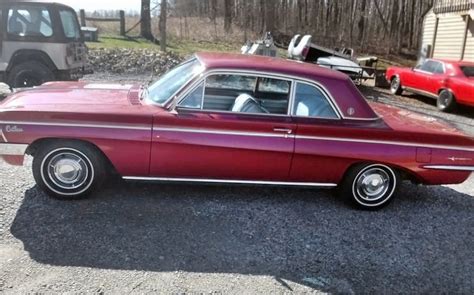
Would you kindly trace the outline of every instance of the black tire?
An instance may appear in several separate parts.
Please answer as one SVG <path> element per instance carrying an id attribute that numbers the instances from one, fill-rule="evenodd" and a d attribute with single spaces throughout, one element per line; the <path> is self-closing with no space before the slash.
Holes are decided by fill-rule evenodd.
<path id="1" fill-rule="evenodd" d="M 106 170 L 106 161 L 101 153 L 94 147 L 86 143 L 67 141 L 54 141 L 43 145 L 38 149 L 34 155 L 33 164 L 33 175 L 38 186 L 50 196 L 58 199 L 69 200 L 85 198 L 100 187 L 105 180 L 107 175 Z"/>
<path id="2" fill-rule="evenodd" d="M 346 174 L 344 179 L 340 185 L 339 190 L 340 197 L 348 204 L 359 209 L 372 210 L 378 210 L 388 205 L 396 194 L 400 183 L 400 177 L 396 170 L 382 164 L 361 164 L 351 168 Z M 370 193 L 374 193 L 371 197 Z"/>
<path id="3" fill-rule="evenodd" d="M 391 93 L 397 95 L 401 95 L 403 92 L 402 84 L 400 79 L 399 76 L 394 76 L 391 80 L 390 87 Z"/>
<path id="4" fill-rule="evenodd" d="M 13 88 L 20 88 L 38 86 L 46 82 L 54 80 L 55 76 L 53 72 L 45 65 L 39 62 L 35 61 L 29 62 L 24 62 L 13 67 L 11 71 L 7 74 L 7 83 Z"/>
<path id="5" fill-rule="evenodd" d="M 442 90 L 438 95 L 437 104 L 438 109 L 443 112 L 449 112 L 453 111 L 456 107 L 457 106 L 456 101 L 454 96 L 450 91 L 446 90 Z"/>

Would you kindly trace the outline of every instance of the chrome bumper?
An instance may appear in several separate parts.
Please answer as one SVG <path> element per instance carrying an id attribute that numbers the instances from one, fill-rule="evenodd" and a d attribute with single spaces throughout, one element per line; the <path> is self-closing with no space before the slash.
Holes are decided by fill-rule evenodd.
<path id="1" fill-rule="evenodd" d="M 24 156 L 27 149 L 28 145 L 24 144 L 16 144 L 4 143 L 0 143 L 0 156 Z"/>
<path id="2" fill-rule="evenodd" d="M 467 166 L 457 165 L 459 166 L 453 165 L 426 165 L 422 167 L 426 169 L 442 170 L 459 171 L 470 171 L 474 172 L 474 166 Z"/>

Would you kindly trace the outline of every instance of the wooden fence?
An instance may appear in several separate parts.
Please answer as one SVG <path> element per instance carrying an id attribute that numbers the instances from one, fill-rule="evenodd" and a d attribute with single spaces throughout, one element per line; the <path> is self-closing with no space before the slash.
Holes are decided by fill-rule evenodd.
<path id="1" fill-rule="evenodd" d="M 81 9 L 80 12 L 80 20 L 81 26 L 86 26 L 86 22 L 88 21 L 101 22 L 119 22 L 120 24 L 120 35 L 125 37 L 126 33 L 125 12 L 122 10 L 119 11 L 119 18 L 109 18 L 91 17 L 87 17 L 85 13 L 85 10 Z"/>

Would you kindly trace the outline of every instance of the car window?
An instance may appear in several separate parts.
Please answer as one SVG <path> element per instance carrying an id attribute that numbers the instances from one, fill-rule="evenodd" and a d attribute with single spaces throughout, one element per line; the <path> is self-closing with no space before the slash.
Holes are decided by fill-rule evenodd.
<path id="1" fill-rule="evenodd" d="M 461 70 L 466 77 L 474 77 L 474 66 L 460 66 Z"/>
<path id="2" fill-rule="evenodd" d="M 295 99 L 293 111 L 293 115 L 298 116 L 305 117 L 326 118 L 333 119 L 338 118 L 338 116 L 332 107 L 328 100 L 326 96 L 320 89 L 308 84 L 304 83 L 296 83 L 295 94 Z"/>
<path id="3" fill-rule="evenodd" d="M 237 75 L 214 75 L 207 78 L 206 83 L 206 88 L 227 89 L 241 90 L 250 91 L 254 91 L 257 79 L 256 77 Z"/>
<path id="4" fill-rule="evenodd" d="M 437 67 L 439 63 L 434 61 L 428 60 L 422 65 L 420 69 L 423 71 L 431 73 L 435 73 Z"/>
<path id="5" fill-rule="evenodd" d="M 258 92 L 277 93 L 288 94 L 289 92 L 290 86 L 290 82 L 285 80 L 274 79 L 270 78 L 262 78 L 259 80 L 258 87 Z"/>
<path id="6" fill-rule="evenodd" d="M 186 62 L 168 72 L 164 75 L 157 81 L 151 85 L 148 89 L 148 99 L 156 103 L 160 104 L 164 103 L 180 90 L 184 86 L 194 77 L 202 72 L 203 68 L 197 59 L 193 59 Z"/>
<path id="7" fill-rule="evenodd" d="M 60 13 L 60 17 L 65 36 L 72 39 L 76 39 L 76 40 L 80 38 L 80 33 L 77 19 L 76 15 L 73 11 L 69 10 L 62 10 L 58 13 Z"/>
<path id="8" fill-rule="evenodd" d="M 203 96 L 204 92 L 204 84 L 203 82 L 191 92 L 188 94 L 186 96 L 180 103 L 179 106 L 182 107 L 188 108 L 201 109 Z"/>
<path id="9" fill-rule="evenodd" d="M 436 65 L 435 66 L 434 73 L 439 74 L 444 74 L 445 71 L 444 68 L 443 64 L 440 62 L 435 62 Z"/>
<path id="10" fill-rule="evenodd" d="M 14 6 L 10 8 L 8 12 L 7 29 L 8 34 L 26 37 L 51 37 L 53 33 L 50 14 L 47 8 L 35 6 L 31 7 L 22 5 L 20 6 Z"/>
<path id="11" fill-rule="evenodd" d="M 291 82 L 286 80 L 240 74 L 218 74 L 208 76 L 203 84 L 201 84 L 180 101 L 179 106 L 185 108 L 194 108 L 211 111 L 234 112 L 260 114 L 275 114 L 286 115 L 288 112 L 288 108 L 291 85 Z M 259 84 L 259 91 L 255 89 L 257 84 Z"/>

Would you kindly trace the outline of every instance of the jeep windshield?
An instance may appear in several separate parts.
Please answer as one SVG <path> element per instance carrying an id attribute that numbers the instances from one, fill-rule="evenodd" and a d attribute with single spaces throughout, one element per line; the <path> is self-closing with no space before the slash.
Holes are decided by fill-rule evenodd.
<path id="1" fill-rule="evenodd" d="M 167 101 L 188 83 L 190 80 L 203 71 L 203 67 L 197 59 L 192 59 L 178 66 L 167 73 L 161 77 L 158 81 L 151 85 L 148 89 L 148 99 L 155 103 L 163 104 Z"/>

